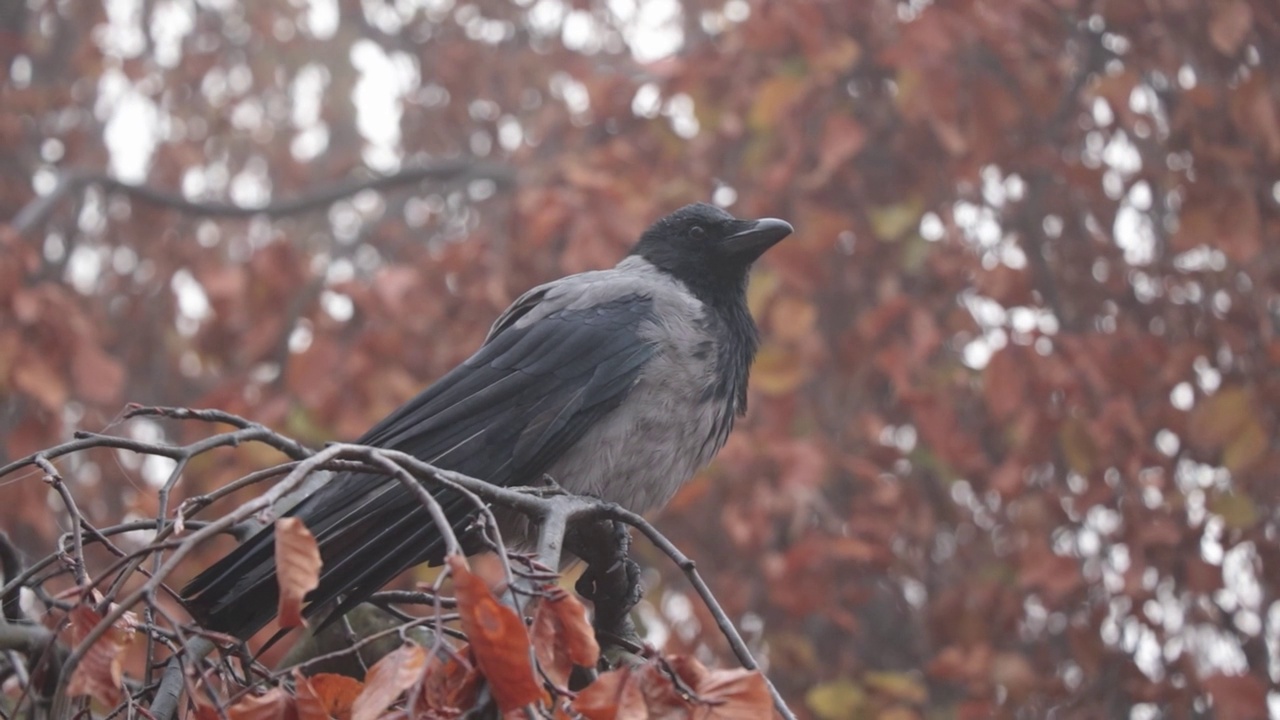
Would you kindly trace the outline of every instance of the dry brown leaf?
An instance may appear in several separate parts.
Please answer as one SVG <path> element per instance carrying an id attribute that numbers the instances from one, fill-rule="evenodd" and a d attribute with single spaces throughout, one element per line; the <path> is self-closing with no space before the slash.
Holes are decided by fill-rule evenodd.
<path id="1" fill-rule="evenodd" d="M 352 720 L 374 720 L 396 701 L 405 690 L 411 687 L 422 678 L 427 659 L 427 653 L 421 646 L 409 643 L 388 654 L 371 667 L 366 675 L 363 688 L 352 704 Z"/>
<path id="2" fill-rule="evenodd" d="M 471 573 L 462 557 L 450 556 L 449 562 L 453 575 L 461 625 L 469 641 L 478 667 L 487 680 L 499 708 L 503 713 L 540 702 L 544 697 L 544 692 L 533 671 L 530 640 L 526 627 L 517 613 L 497 600 L 482 579 Z"/>
<path id="3" fill-rule="evenodd" d="M 773 704 L 763 675 L 758 671 L 736 669 L 709 671 L 694 689 L 706 713 L 698 716 L 710 720 L 770 720 L 773 716 Z"/>
<path id="4" fill-rule="evenodd" d="M 555 586 L 550 586 L 546 589 L 547 595 L 539 605 L 534 615 L 532 630 L 535 651 L 540 667 L 557 686 L 566 687 L 573 666 L 594 667 L 599 659 L 600 649 L 588 619 L 586 609 L 575 596 Z"/>
<path id="5" fill-rule="evenodd" d="M 109 706 L 117 705 L 122 699 L 123 668 L 122 663 L 125 650 L 135 637 L 134 625 L 122 618 L 92 644 L 83 658 L 73 671 L 68 686 L 68 694 L 72 696 L 88 696 Z M 104 616 L 88 605 L 78 605 L 70 611 L 68 630 L 71 645 L 78 645 L 102 620 Z"/>
<path id="6" fill-rule="evenodd" d="M 589 720 L 646 720 L 649 716 L 644 696 L 639 687 L 636 675 L 632 669 L 626 666 L 601 674 L 593 683 L 581 691 L 571 705 L 573 709 Z"/>
<path id="7" fill-rule="evenodd" d="M 463 657 L 468 654 L 466 650 L 459 650 L 443 661 L 437 656 L 433 656 L 428 663 L 417 709 L 422 714 L 433 717 L 432 713 L 448 717 L 458 714 L 474 705 L 480 684 L 480 677 L 474 666 Z"/>
<path id="8" fill-rule="evenodd" d="M 302 605 L 306 594 L 317 587 L 322 563 L 318 547 L 313 536 L 300 519 L 290 517 L 277 520 L 275 524 L 275 558 L 280 591 L 278 611 L 280 627 L 291 628 L 306 624 L 302 614 Z"/>
<path id="9" fill-rule="evenodd" d="M 320 673 L 308 678 L 295 670 L 296 703 L 299 720 L 351 720 L 353 704 L 364 688 L 360 681 L 340 674 Z"/>
<path id="10" fill-rule="evenodd" d="M 294 700 L 284 689 L 277 687 L 260 696 L 246 696 L 227 709 L 226 716 L 229 720 L 296 720 L 297 716 Z"/>

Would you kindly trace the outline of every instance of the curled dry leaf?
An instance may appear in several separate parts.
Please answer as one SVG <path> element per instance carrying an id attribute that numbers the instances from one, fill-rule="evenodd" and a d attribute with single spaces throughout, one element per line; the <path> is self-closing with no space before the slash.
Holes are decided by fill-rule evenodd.
<path id="1" fill-rule="evenodd" d="M 535 611 L 532 630 L 536 657 L 543 671 L 557 686 L 566 687 L 573 666 L 594 667 L 599 658 L 600 650 L 584 606 L 575 596 L 555 586 L 549 586 L 545 589 L 547 594 Z"/>
<path id="2" fill-rule="evenodd" d="M 294 670 L 296 703 L 298 720 L 351 720 L 355 701 L 365 687 L 360 681 L 343 675 L 328 673 L 319 673 L 308 678 Z"/>
<path id="3" fill-rule="evenodd" d="M 647 720 L 648 712 L 644 695 L 640 689 L 637 676 L 630 667 L 624 667 L 604 673 L 580 693 L 572 704 L 571 708 L 589 720 Z"/>
<path id="4" fill-rule="evenodd" d="M 544 692 L 533 671 L 530 639 L 524 623 L 515 611 L 499 602 L 482 579 L 470 572 L 464 559 L 458 556 L 450 556 L 449 562 L 453 575 L 461 625 L 468 638 L 477 665 L 487 680 L 499 708 L 504 713 L 539 702 L 544 698 Z"/>
<path id="5" fill-rule="evenodd" d="M 302 605 L 306 594 L 317 587 L 322 563 L 315 539 L 302 521 L 296 518 L 283 518 L 275 522 L 275 557 L 279 587 L 279 623 L 284 629 L 306 624 L 302 614 Z"/>
<path id="6" fill-rule="evenodd" d="M 709 670 L 693 658 L 676 656 L 652 661 L 637 669 L 625 668 L 605 673 L 579 694 L 571 707 L 589 720 L 683 720 L 687 718 L 702 720 L 768 720 L 773 717 L 772 701 L 763 677 L 757 670 Z"/>
<path id="7" fill-rule="evenodd" d="M 133 621 L 127 616 L 116 623 L 95 641 L 73 671 L 68 686 L 68 694 L 72 696 L 88 696 L 107 705 L 117 705 L 122 699 L 121 688 L 123 677 L 122 663 L 125 650 L 134 639 L 135 631 Z M 78 645 L 102 621 L 103 615 L 87 605 L 80 605 L 70 610 L 68 631 L 71 645 Z"/>
<path id="8" fill-rule="evenodd" d="M 225 717 L 229 720 L 296 720 L 297 716 L 294 700 L 284 689 L 277 687 L 262 695 L 244 697 L 226 710 Z M 214 710 L 214 717 L 219 717 L 218 713 Z"/>
<path id="9" fill-rule="evenodd" d="M 393 704 L 402 693 L 419 681 L 426 666 L 427 654 L 423 648 L 415 644 L 406 644 L 383 658 L 370 668 L 365 678 L 364 686 L 352 706 L 351 720 L 374 720 Z"/>
<path id="10" fill-rule="evenodd" d="M 708 710 L 703 716 L 709 720 L 769 720 L 773 715 L 772 700 L 763 676 L 760 672 L 743 669 L 711 671 L 695 689 L 702 703 Z"/>
<path id="11" fill-rule="evenodd" d="M 450 717 L 461 714 L 475 704 L 481 678 L 472 663 L 465 659 L 466 651 L 462 650 L 443 659 L 438 654 L 429 659 L 416 709 L 420 716 L 432 718 L 437 716 Z"/>
<path id="12" fill-rule="evenodd" d="M 645 720 L 649 715 L 636 675 L 628 666 L 602 674 L 573 700 L 572 708 L 588 720 Z"/>

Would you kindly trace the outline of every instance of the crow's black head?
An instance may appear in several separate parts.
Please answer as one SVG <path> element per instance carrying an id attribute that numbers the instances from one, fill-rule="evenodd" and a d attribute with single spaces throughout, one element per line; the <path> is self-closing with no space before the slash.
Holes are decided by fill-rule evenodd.
<path id="1" fill-rule="evenodd" d="M 745 220 L 736 218 L 719 208 L 708 204 L 700 203 L 686 206 L 657 221 L 641 237 L 631 252 L 684 283 L 699 299 L 716 305 L 740 301 L 744 295 L 750 265 L 768 249 L 791 233 L 793 229 L 789 223 L 776 219 Z"/>

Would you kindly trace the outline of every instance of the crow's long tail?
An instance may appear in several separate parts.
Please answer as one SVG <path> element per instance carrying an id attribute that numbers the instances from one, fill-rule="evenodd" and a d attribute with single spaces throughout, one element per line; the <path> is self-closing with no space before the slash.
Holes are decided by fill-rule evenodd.
<path id="1" fill-rule="evenodd" d="M 343 475 L 334 478 L 319 491 L 286 514 L 301 519 L 316 538 L 323 563 L 318 587 L 307 595 L 304 616 L 311 617 L 330 608 L 321 627 L 364 600 L 404 570 L 425 561 L 439 562 L 444 550 L 444 540 L 417 499 L 395 480 L 367 475 Z M 188 609 L 203 628 L 247 639 L 276 616 L 279 594 L 274 551 L 274 528 L 269 525 L 192 580 L 182 591 Z M 438 500 L 454 527 L 461 530 L 469 516 L 469 502 L 442 492 Z"/>

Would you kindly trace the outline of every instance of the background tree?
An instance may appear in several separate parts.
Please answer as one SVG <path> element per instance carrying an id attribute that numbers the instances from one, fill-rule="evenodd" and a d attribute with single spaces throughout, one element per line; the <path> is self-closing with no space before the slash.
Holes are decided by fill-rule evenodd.
<path id="1" fill-rule="evenodd" d="M 798 228 L 759 268 L 750 295 L 766 339 L 754 373 L 750 413 L 712 468 L 678 497 L 659 523 L 704 569 L 794 705 L 819 718 L 1021 715 L 1250 718 L 1279 710 L 1280 601 L 1275 443 L 1280 391 L 1280 8 L 1265 0 L 852 2 L 459 2 L 142 0 L 95 5 L 38 1 L 0 12 L 0 218 L 0 444 L 0 463 L 111 422 L 125 401 L 223 408 L 310 442 L 352 437 L 473 350 L 493 317 L 520 291 L 552 276 L 612 264 L 648 220 L 685 201 L 713 198 L 741 215 L 781 215 Z M 102 453 L 61 468 L 96 518 L 154 517 L 165 462 Z M 654 575 L 642 616 L 653 638 L 675 651 L 725 656 L 725 648 L 679 578 Z M 6 480 L 0 524 L 28 550 L 47 547 L 60 528 L 50 489 L 35 476 Z M 197 495 L 279 457 L 244 451 L 189 466 L 178 492 Z M 290 200 L 421 166 L 442 170 L 428 179 L 405 177 L 295 213 Z M 124 430 L 142 439 L 182 433 L 187 428 L 133 420 Z M 163 193 L 152 198 L 109 177 Z"/>

